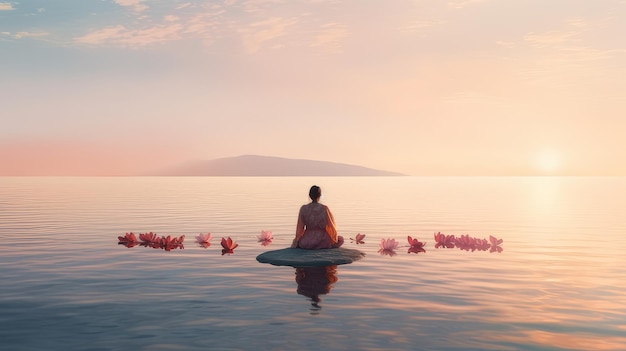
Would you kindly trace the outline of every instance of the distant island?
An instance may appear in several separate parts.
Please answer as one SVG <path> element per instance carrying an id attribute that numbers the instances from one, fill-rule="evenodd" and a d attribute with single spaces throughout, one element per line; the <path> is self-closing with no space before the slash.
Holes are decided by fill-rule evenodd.
<path id="1" fill-rule="evenodd" d="M 402 176 L 403 174 L 342 163 L 276 157 L 253 155 L 244 155 L 240 156 L 188 162 L 184 164 L 150 174 L 158 176 Z"/>

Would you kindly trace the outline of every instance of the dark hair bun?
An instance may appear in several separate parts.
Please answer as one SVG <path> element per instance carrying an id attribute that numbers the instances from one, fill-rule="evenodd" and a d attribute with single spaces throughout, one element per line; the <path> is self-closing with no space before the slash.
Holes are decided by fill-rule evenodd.
<path id="1" fill-rule="evenodd" d="M 310 189 L 309 194 L 309 198 L 310 196 L 311 200 L 316 201 L 321 195 L 321 190 L 319 186 L 313 185 Z"/>

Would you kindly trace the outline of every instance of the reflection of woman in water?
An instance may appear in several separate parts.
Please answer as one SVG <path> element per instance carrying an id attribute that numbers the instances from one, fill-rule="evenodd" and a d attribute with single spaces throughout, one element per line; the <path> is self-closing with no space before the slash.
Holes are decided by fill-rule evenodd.
<path id="1" fill-rule="evenodd" d="M 316 304 L 321 301 L 319 295 L 328 294 L 332 286 L 338 279 L 336 275 L 337 267 L 336 265 L 332 266 L 296 268 L 296 281 L 298 285 L 297 292 L 299 294 L 310 298 L 314 307 L 320 307 Z"/>
<path id="2" fill-rule="evenodd" d="M 343 243 L 343 237 L 337 235 L 336 229 L 333 216 L 327 206 L 319 203 L 321 195 L 321 189 L 315 185 L 310 188 L 309 195 L 312 202 L 301 207 L 299 212 L 297 224 L 296 235 L 291 246 L 292 248 L 315 249 L 324 249 L 341 246 Z"/>

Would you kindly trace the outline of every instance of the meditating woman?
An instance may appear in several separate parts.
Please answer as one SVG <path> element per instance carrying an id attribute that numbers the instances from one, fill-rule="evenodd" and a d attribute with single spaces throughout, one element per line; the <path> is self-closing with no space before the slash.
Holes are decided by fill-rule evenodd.
<path id="1" fill-rule="evenodd" d="M 315 249 L 324 249 L 338 247 L 343 244 L 343 237 L 337 235 L 336 229 L 333 216 L 327 206 L 319 203 L 321 195 L 321 188 L 315 185 L 310 188 L 309 195 L 312 202 L 301 207 L 299 212 L 295 237 L 291 246 L 292 248 Z"/>

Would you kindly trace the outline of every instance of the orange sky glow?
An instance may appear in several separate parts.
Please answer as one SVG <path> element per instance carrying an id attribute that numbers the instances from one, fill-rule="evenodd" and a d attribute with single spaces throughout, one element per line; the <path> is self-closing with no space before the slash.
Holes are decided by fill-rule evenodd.
<path id="1" fill-rule="evenodd" d="M 463 0 L 430 1 L 238 0 L 218 1 L 196 0 L 160 2 L 144 0 L 114 0 L 80 4 L 65 0 L 37 5 L 0 0 L 0 175 L 135 175 L 193 160 L 253 154 L 348 163 L 414 175 L 626 175 L 626 40 L 626 0 L 593 1 Z"/>

